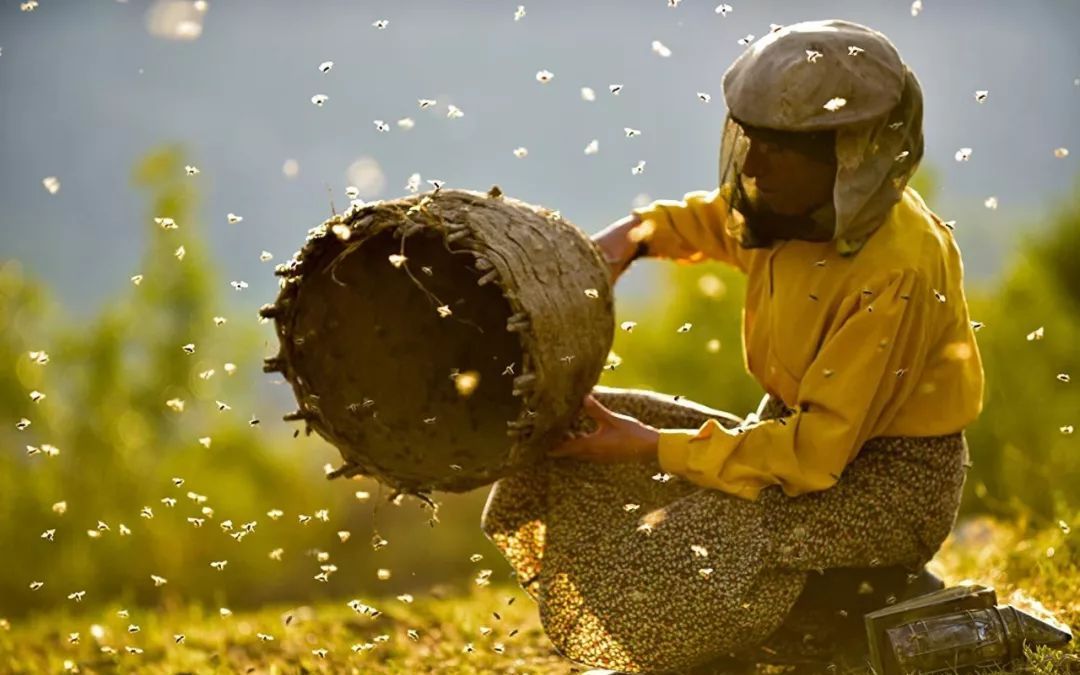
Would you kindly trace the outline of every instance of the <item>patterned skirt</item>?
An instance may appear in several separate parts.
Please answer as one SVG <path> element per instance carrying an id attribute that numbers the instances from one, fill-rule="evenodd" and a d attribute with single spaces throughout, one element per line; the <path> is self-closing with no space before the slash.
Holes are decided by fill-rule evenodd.
<path id="1" fill-rule="evenodd" d="M 663 473 L 656 460 L 600 464 L 568 458 L 547 458 L 531 468 L 497 481 L 490 493 L 482 515 L 481 529 L 507 559 L 523 589 L 538 603 L 541 622 L 554 647 L 567 658 L 588 666 L 632 673 L 685 672 L 731 656 L 764 663 L 792 633 L 800 635 L 815 620 L 813 607 L 795 606 L 811 575 L 835 568 L 920 567 L 934 555 L 954 524 L 969 461 L 964 433 L 932 437 L 878 437 L 867 442 L 833 488 L 792 498 L 773 485 L 752 502 Z M 731 414 L 644 391 L 597 387 L 593 393 L 604 406 L 656 427 L 697 429 L 710 416 L 730 427 L 742 422 Z M 767 397 L 759 411 L 763 420 L 789 414 L 783 403 Z"/>

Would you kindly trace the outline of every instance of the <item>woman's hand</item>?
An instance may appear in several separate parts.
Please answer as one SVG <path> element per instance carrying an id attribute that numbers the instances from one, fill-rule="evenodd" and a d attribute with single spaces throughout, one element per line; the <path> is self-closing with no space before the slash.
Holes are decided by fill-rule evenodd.
<path id="1" fill-rule="evenodd" d="M 555 457 L 571 457 L 583 460 L 601 462 L 642 461 L 657 457 L 658 430 L 641 422 L 633 417 L 616 413 L 605 407 L 590 394 L 584 400 L 585 412 L 599 424 L 597 430 L 584 436 L 564 440 L 561 444 L 550 451 L 549 455 Z"/>
<path id="2" fill-rule="evenodd" d="M 609 267 L 613 284 L 633 260 L 638 251 L 639 241 L 633 239 L 630 235 L 630 231 L 642 223 L 636 213 L 616 221 L 591 238 L 596 243 Z"/>

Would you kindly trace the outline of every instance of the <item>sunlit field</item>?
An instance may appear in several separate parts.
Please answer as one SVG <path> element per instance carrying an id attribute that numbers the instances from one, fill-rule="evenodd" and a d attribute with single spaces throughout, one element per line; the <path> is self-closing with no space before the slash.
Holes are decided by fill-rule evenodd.
<path id="1" fill-rule="evenodd" d="M 877 128 L 903 131 L 905 150 L 880 154 L 850 137 L 747 124 L 746 142 L 796 161 L 824 196 L 760 227 L 831 226 L 834 234 L 781 245 L 784 254 L 821 244 L 850 246 L 828 205 L 859 157 L 926 201 L 911 222 L 938 227 L 918 247 L 939 271 L 962 253 L 962 278 L 923 296 L 937 314 L 922 320 L 965 336 L 922 345 L 942 363 L 981 361 L 984 381 L 969 366 L 945 389 L 926 377 L 918 393 L 941 397 L 902 420 L 920 431 L 963 413 L 970 458 L 955 528 L 928 567 L 948 583 L 992 586 L 1000 603 L 1080 631 L 1080 150 L 1080 2 L 1073 0 L 524 0 L 524 4 L 462 0 L 13 0 L 0 4 L 0 673 L 581 673 L 593 666 L 563 656 L 480 519 L 493 482 L 538 456 L 532 417 L 554 426 L 567 420 L 563 403 L 594 385 L 649 391 L 746 417 L 770 390 L 802 398 L 805 374 L 820 372 L 853 408 L 865 402 L 851 382 L 887 389 L 923 376 L 917 363 L 866 377 L 860 349 L 890 341 L 855 339 L 826 364 L 809 346 L 825 344 L 828 308 L 802 274 L 846 270 L 823 259 L 767 258 L 768 287 L 730 258 L 701 256 L 734 231 L 687 222 L 665 231 L 673 251 L 697 235 L 696 254 L 674 261 L 652 253 L 630 261 L 619 279 L 597 236 L 649 204 L 684 204 L 718 186 L 718 154 L 733 98 L 723 82 L 729 65 L 793 23 L 838 18 L 880 29 L 918 78 L 897 77 L 916 115 Z M 526 209 L 537 237 L 479 249 L 478 201 L 446 208 L 433 197 L 465 193 L 500 205 L 488 232 L 520 232 Z M 826 425 L 828 443 L 762 444 L 761 467 L 817 460 L 843 435 Z M 843 43 L 831 53 L 798 45 L 793 62 L 806 69 L 875 62 L 866 46 Z M 1080 638 L 1063 649 L 1031 651 L 1025 673 L 1080 673 Z M 858 95 L 809 87 L 814 116 L 856 119 L 865 109 Z M 882 471 L 889 485 L 917 486 L 926 503 L 890 506 L 946 528 L 923 482 Z M 608 449 L 653 458 L 659 430 L 639 426 Z M 603 524 L 641 505 L 606 501 L 567 525 Z M 664 238 L 656 217 L 615 241 L 621 253 L 647 251 L 639 237 Z M 549 560 L 594 561 L 549 552 L 576 537 L 514 536 Z M 559 502 L 524 491 L 506 506 L 568 504 L 603 493 L 573 489 Z M 840 296 L 861 303 L 875 292 L 848 284 L 847 271 L 832 276 Z M 326 247 L 307 260 L 335 262 L 305 278 L 301 257 L 310 237 Z M 722 547 L 728 529 L 716 528 L 717 542 L 687 542 L 695 562 Z M 633 623 L 630 627 L 708 626 L 696 611 L 683 623 Z M 383 240 L 342 264 L 384 222 Z M 775 286 L 797 278 L 784 313 Z M 787 476 L 822 482 L 826 473 L 803 467 Z M 712 561 L 697 574 L 733 583 Z M 985 384 L 980 415 L 973 404 L 976 380 Z M 328 435 L 326 409 L 346 421 Z M 724 482 L 719 464 L 696 478 Z M 825 541 L 879 543 L 828 533 Z M 585 571 L 619 569 L 600 558 Z M 848 424 L 848 412 L 815 418 Z M 691 538 L 712 522 L 682 529 Z"/>

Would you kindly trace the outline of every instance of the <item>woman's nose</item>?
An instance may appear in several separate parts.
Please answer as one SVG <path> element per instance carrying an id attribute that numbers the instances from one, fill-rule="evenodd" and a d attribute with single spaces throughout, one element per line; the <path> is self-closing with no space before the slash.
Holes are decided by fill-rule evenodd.
<path id="1" fill-rule="evenodd" d="M 766 154 L 762 148 L 760 143 L 751 141 L 744 162 L 743 173 L 752 178 L 758 178 L 767 170 L 767 161 Z"/>

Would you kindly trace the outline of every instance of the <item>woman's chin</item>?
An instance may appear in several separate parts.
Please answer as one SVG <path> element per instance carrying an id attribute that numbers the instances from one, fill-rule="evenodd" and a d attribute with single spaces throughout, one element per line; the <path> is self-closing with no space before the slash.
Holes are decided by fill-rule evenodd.
<path id="1" fill-rule="evenodd" d="M 765 189 L 757 185 L 752 185 L 746 193 L 750 203 L 755 210 L 765 211 L 782 216 L 795 216 L 802 215 L 807 211 L 797 207 L 793 200 L 787 199 L 782 191 L 774 191 Z"/>
<path id="2" fill-rule="evenodd" d="M 803 204 L 798 203 L 792 200 L 784 199 L 781 194 L 775 193 L 761 192 L 759 198 L 759 203 L 767 210 L 779 216 L 791 217 L 806 216 L 812 209 Z"/>
<path id="3" fill-rule="evenodd" d="M 791 204 L 782 198 L 779 194 L 758 189 L 758 204 L 764 209 L 775 214 L 785 216 L 799 215 L 799 211 L 791 209 Z"/>

